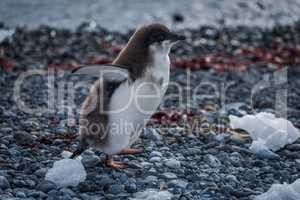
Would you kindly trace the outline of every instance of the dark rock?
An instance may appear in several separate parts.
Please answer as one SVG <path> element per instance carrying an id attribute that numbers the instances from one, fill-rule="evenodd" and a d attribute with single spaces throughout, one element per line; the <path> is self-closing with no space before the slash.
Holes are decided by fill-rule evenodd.
<path id="1" fill-rule="evenodd" d="M 178 187 L 183 189 L 186 188 L 186 187 L 188 183 L 185 181 L 178 179 L 174 180 L 172 180 L 167 184 L 169 188 L 172 187 Z"/>
<path id="2" fill-rule="evenodd" d="M 125 185 L 125 190 L 130 193 L 133 193 L 137 191 L 137 187 L 135 183 L 130 183 Z"/>
<path id="3" fill-rule="evenodd" d="M 95 192 L 100 190 L 100 187 L 92 182 L 92 181 L 87 180 L 85 181 L 81 183 L 80 183 L 78 187 L 79 187 L 80 192 Z"/>
<path id="4" fill-rule="evenodd" d="M 233 175 L 228 175 L 227 174 L 226 179 L 229 185 L 233 187 L 233 188 L 237 188 L 239 185 L 240 184 L 236 177 Z"/>
<path id="5" fill-rule="evenodd" d="M 146 128 L 145 130 L 144 128 L 143 137 L 157 142 L 158 141 L 162 140 L 162 137 L 156 129 L 150 128 Z"/>
<path id="6" fill-rule="evenodd" d="M 184 20 L 184 16 L 182 14 L 178 13 L 174 13 L 172 17 L 174 22 L 179 23 L 183 22 Z"/>
<path id="7" fill-rule="evenodd" d="M 0 176 L 0 188 L 6 190 L 4 189 L 10 188 L 10 185 L 6 177 L 2 176 Z"/>
<path id="8" fill-rule="evenodd" d="M 221 166 L 221 164 L 220 160 L 216 157 L 210 154 L 206 156 L 205 155 L 206 160 L 209 165 L 213 167 L 217 167 Z"/>
<path id="9" fill-rule="evenodd" d="M 111 185 L 110 187 L 109 185 L 109 189 L 108 192 L 112 194 L 116 194 L 114 195 L 118 194 L 123 193 L 125 188 L 124 185 Z"/>
<path id="10" fill-rule="evenodd" d="M 177 178 L 176 174 L 170 172 L 166 172 L 162 174 L 162 177 L 166 179 L 176 179 Z"/>
<path id="11" fill-rule="evenodd" d="M 24 131 L 18 131 L 20 132 L 15 132 L 14 135 L 13 134 L 15 140 L 18 145 L 32 145 L 34 142 L 34 138 L 28 133 Z"/>
<path id="12" fill-rule="evenodd" d="M 152 151 L 149 156 L 150 158 L 155 157 L 162 157 L 163 156 L 161 152 L 157 151 Z"/>
<path id="13" fill-rule="evenodd" d="M 300 151 L 300 144 L 289 144 L 291 145 L 287 145 L 286 148 L 292 151 Z"/>
<path id="14" fill-rule="evenodd" d="M 50 181 L 44 180 L 46 181 L 44 181 L 39 184 L 38 183 L 37 190 L 39 190 L 45 193 L 50 192 L 48 191 L 53 190 L 57 189 L 57 188 L 56 184 Z"/>
<path id="15" fill-rule="evenodd" d="M 34 172 L 35 175 L 39 177 L 44 177 L 48 170 L 47 168 L 40 168 L 42 169 L 38 169 L 38 170 Z"/>
<path id="16" fill-rule="evenodd" d="M 101 160 L 100 159 L 98 156 L 94 155 L 89 155 L 91 156 L 84 156 L 82 160 L 82 162 L 84 166 L 84 167 L 88 168 L 93 167 L 99 164 Z"/>
<path id="17" fill-rule="evenodd" d="M 179 163 L 181 162 L 173 158 L 171 158 L 166 160 L 165 161 L 165 165 L 170 168 L 176 169 L 180 168 L 181 164 Z"/>
<path id="18" fill-rule="evenodd" d="M 97 175 L 96 177 L 96 181 L 99 185 L 105 187 L 103 186 L 107 186 L 113 184 L 115 181 L 111 178 L 109 176 L 103 175 Z"/>
<path id="19" fill-rule="evenodd" d="M 16 197 L 19 198 L 23 199 L 26 198 L 26 194 L 23 192 L 19 191 L 16 193 Z"/>
<path id="20" fill-rule="evenodd" d="M 155 156 L 157 157 L 152 157 L 148 160 L 151 162 L 161 162 L 162 158 L 160 157 L 159 157 Z"/>
<path id="21" fill-rule="evenodd" d="M 76 194 L 75 192 L 68 188 L 62 188 L 58 191 L 62 192 L 62 193 L 72 197 L 77 195 Z"/>
<path id="22" fill-rule="evenodd" d="M 43 199 L 48 196 L 43 192 L 41 191 L 33 191 L 35 190 L 28 192 L 27 195 L 28 197 L 32 197 L 36 199 L 40 198 L 38 199 Z"/>

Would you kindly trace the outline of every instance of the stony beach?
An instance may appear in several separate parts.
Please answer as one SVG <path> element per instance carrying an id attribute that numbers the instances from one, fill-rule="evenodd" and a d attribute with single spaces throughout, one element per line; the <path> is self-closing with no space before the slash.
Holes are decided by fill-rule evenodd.
<path id="1" fill-rule="evenodd" d="M 0 120 L 0 199 L 22 199 L 73 200 L 128 199 L 137 197 L 137 193 L 152 189 L 156 191 L 164 191 L 175 200 L 236 200 L 244 200 L 251 199 L 269 189 L 273 183 L 291 183 L 300 178 L 300 139 L 277 152 L 278 157 L 265 157 L 253 154 L 249 149 L 251 139 L 247 137 L 247 133 L 240 131 L 240 135 L 229 128 L 228 115 L 241 116 L 263 111 L 278 114 L 276 95 L 286 91 L 287 110 L 286 116 L 296 127 L 300 127 L 300 69 L 300 22 L 289 25 L 279 25 L 272 28 L 244 27 L 204 27 L 177 31 L 189 38 L 186 42 L 178 45 L 171 51 L 172 68 L 170 80 L 187 89 L 178 95 L 178 90 L 171 85 L 166 93 L 169 98 L 164 100 L 160 108 L 148 124 L 136 146 L 145 148 L 145 152 L 135 155 L 119 156 L 118 159 L 129 164 L 129 168 L 122 170 L 108 169 L 103 163 L 104 155 L 98 150 L 88 150 L 81 157 L 87 173 L 87 179 L 76 187 L 60 188 L 52 182 L 45 181 L 45 174 L 55 161 L 62 159 L 61 153 L 65 150 L 74 151 L 78 144 L 77 136 L 78 128 L 78 109 L 88 93 L 88 87 L 78 89 L 75 93 L 75 106 L 68 104 L 67 96 L 57 97 L 59 87 L 67 88 L 67 83 L 75 84 L 82 81 L 89 85 L 95 80 L 89 77 L 71 76 L 69 71 L 84 64 L 101 64 L 111 62 L 126 42 L 132 31 L 126 33 L 112 32 L 104 28 L 85 23 L 73 30 L 43 26 L 32 29 L 21 27 L 17 28 L 12 36 L 0 42 Z M 21 99 L 31 108 L 44 108 L 45 112 L 29 114 L 21 110 L 13 97 L 16 80 L 26 71 L 35 69 L 47 70 L 54 74 L 53 86 L 49 82 L 47 75 L 32 76 L 21 85 Z M 50 97 L 49 88 L 55 93 L 52 111 L 47 110 L 47 103 Z M 263 80 L 267 81 L 262 89 L 252 94 L 254 86 Z M 205 82 L 197 92 L 198 98 L 192 98 L 188 92 Z M 286 78 L 284 82 L 276 82 L 277 73 Z M 198 121 L 198 127 L 191 129 L 190 125 Z M 3 22 L 0 29 L 6 31 L 6 26 Z"/>

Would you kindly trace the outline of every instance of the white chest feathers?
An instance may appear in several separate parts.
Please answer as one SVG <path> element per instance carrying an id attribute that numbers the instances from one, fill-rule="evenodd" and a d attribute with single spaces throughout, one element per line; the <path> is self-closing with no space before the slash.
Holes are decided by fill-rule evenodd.
<path id="1" fill-rule="evenodd" d="M 107 147 L 102 150 L 109 154 L 114 154 L 129 146 L 138 139 L 141 130 L 159 106 L 168 86 L 170 69 L 170 62 L 168 54 L 162 55 L 154 54 L 152 65 L 148 66 L 143 77 L 134 81 L 133 84 L 127 81 L 120 85 L 112 95 L 109 107 L 110 112 L 109 117 L 109 124 L 110 128 L 109 137 L 109 141 Z"/>

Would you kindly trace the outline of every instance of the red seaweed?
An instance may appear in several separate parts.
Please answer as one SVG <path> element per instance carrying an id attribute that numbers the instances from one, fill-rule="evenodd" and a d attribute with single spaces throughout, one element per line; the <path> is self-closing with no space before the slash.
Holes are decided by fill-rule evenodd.
<path id="1" fill-rule="evenodd" d="M 163 109 L 159 111 L 152 115 L 151 120 L 150 118 L 150 123 L 155 124 L 164 124 L 177 123 L 181 121 L 188 121 L 192 119 L 196 114 L 196 113 L 190 111 L 184 110 L 180 110 L 173 108 L 166 108 L 168 109 Z"/>
<path id="2" fill-rule="evenodd" d="M 12 61 L 5 59 L 1 59 L 0 57 L 0 67 L 8 71 L 12 70 L 15 66 L 15 65 Z"/>
<path id="3" fill-rule="evenodd" d="M 271 49 L 257 47 L 241 48 L 237 50 L 231 54 L 221 52 L 221 53 L 210 54 L 198 56 L 187 57 L 175 58 L 171 60 L 174 66 L 179 68 L 195 70 L 212 68 L 218 71 L 222 71 L 235 69 L 243 71 L 251 64 L 268 64 L 268 63 L 276 65 L 279 68 L 285 65 L 291 65 L 295 64 L 300 63 L 300 45 L 296 45 L 296 48 L 284 48 L 278 47 Z"/>
<path id="4" fill-rule="evenodd" d="M 107 57 L 101 56 L 92 56 L 88 58 L 87 64 L 93 65 L 94 64 L 107 64 L 112 62 L 112 60 Z"/>

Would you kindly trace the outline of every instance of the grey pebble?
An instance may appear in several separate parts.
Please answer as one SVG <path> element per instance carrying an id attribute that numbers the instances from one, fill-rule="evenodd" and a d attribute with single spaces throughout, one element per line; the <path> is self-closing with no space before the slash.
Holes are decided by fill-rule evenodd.
<path id="1" fill-rule="evenodd" d="M 180 161 L 177 160 L 173 158 L 169 158 L 171 159 L 166 159 L 165 162 L 165 164 L 167 167 L 175 169 L 180 168 L 180 165 L 181 167 Z"/>
<path id="2" fill-rule="evenodd" d="M 0 188 L 6 190 L 4 189 L 10 188 L 10 185 L 6 177 L 2 176 L 0 176 Z"/>
<path id="3" fill-rule="evenodd" d="M 166 172 L 162 174 L 162 177 L 168 179 L 176 179 L 177 177 L 177 175 L 171 172 Z"/>
<path id="4" fill-rule="evenodd" d="M 158 141 L 162 140 L 162 137 L 156 129 L 152 128 L 147 128 L 145 129 L 144 130 L 144 137 L 148 139 L 150 139 L 154 141 Z"/>
<path id="5" fill-rule="evenodd" d="M 38 183 L 37 189 L 46 193 L 52 190 L 58 189 L 57 188 L 56 184 L 50 181 L 44 180 L 46 181 L 44 181 L 39 184 Z"/>
<path id="6" fill-rule="evenodd" d="M 19 190 L 16 194 L 16 197 L 21 198 L 26 198 L 26 194 L 24 192 L 20 191 Z"/>
<path id="7" fill-rule="evenodd" d="M 61 188 L 59 191 L 70 196 L 76 196 L 76 193 L 72 190 L 68 188 Z"/>
<path id="8" fill-rule="evenodd" d="M 152 157 L 148 160 L 151 162 L 161 162 L 162 158 L 161 160 L 161 157 L 159 157 L 155 156 L 157 157 Z"/>
<path id="9" fill-rule="evenodd" d="M 9 127 L 2 127 L 4 128 L 0 128 L 0 132 L 3 132 L 4 134 L 8 134 L 12 133 L 13 129 Z"/>
<path id="10" fill-rule="evenodd" d="M 36 191 L 34 190 L 27 193 L 28 198 L 29 197 L 38 198 L 42 199 L 48 196 L 43 192 L 41 191 Z"/>
<path id="11" fill-rule="evenodd" d="M 165 147 L 161 147 L 160 150 L 161 151 L 170 151 L 170 148 L 166 146 Z"/>
<path id="12" fill-rule="evenodd" d="M 206 160 L 206 161 L 209 165 L 213 167 L 217 167 L 221 166 L 221 163 L 219 159 L 213 155 L 209 154 L 205 156 Z"/>
<path id="13" fill-rule="evenodd" d="M 37 170 L 33 173 L 37 176 L 40 177 L 44 177 L 48 170 L 47 168 L 42 168 Z"/>
<path id="14" fill-rule="evenodd" d="M 152 151 L 149 156 L 150 158 L 153 157 L 157 157 L 155 156 L 162 157 L 163 156 L 161 152 L 157 151 Z"/>
<path id="15" fill-rule="evenodd" d="M 123 186 L 125 185 L 113 185 L 109 186 L 109 191 L 108 189 L 109 193 L 114 194 L 118 194 L 124 192 L 125 187 Z"/>
<path id="16" fill-rule="evenodd" d="M 91 155 L 87 156 L 83 156 L 82 162 L 85 167 L 88 168 L 93 167 L 99 164 L 101 161 L 99 157 L 95 155 Z"/>
<path id="17" fill-rule="evenodd" d="M 290 144 L 289 146 L 288 144 L 286 148 L 293 151 L 299 151 L 300 149 L 300 144 Z"/>
<path id="18" fill-rule="evenodd" d="M 32 135 L 24 131 L 17 131 L 19 132 L 15 132 L 13 135 L 14 139 L 15 140 L 17 144 L 22 145 L 28 145 L 33 143 L 34 141 L 34 139 Z"/>
<path id="19" fill-rule="evenodd" d="M 137 188 L 136 183 L 130 183 L 126 185 L 125 186 L 125 190 L 130 193 L 133 193 L 137 191 Z"/>
<path id="20" fill-rule="evenodd" d="M 233 187 L 239 187 L 237 186 L 241 183 L 237 180 L 236 176 L 232 175 L 228 175 L 224 178 L 229 182 L 227 183 Z"/>
<path id="21" fill-rule="evenodd" d="M 114 183 L 114 180 L 108 176 L 106 175 L 96 175 L 96 182 L 101 186 L 106 186 Z"/>
<path id="22" fill-rule="evenodd" d="M 169 182 L 167 184 L 169 188 L 171 187 L 175 187 L 184 188 L 182 189 L 186 188 L 186 187 L 188 183 L 187 182 L 180 179 L 175 179 L 177 180 L 172 180 Z"/>
<path id="23" fill-rule="evenodd" d="M 145 181 L 150 182 L 154 182 L 158 181 L 158 178 L 156 176 L 150 175 L 151 176 L 147 176 L 145 179 Z"/>

